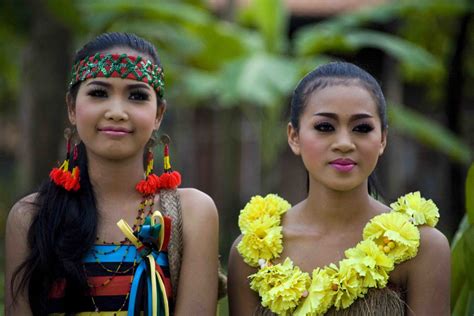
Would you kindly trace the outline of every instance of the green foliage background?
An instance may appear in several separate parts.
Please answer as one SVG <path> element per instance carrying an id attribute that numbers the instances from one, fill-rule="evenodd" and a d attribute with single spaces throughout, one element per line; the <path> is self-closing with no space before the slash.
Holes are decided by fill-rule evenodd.
<path id="1" fill-rule="evenodd" d="M 377 49 L 396 61 L 406 83 L 416 85 L 428 92 L 431 109 L 391 102 L 389 117 L 390 128 L 432 149 L 442 153 L 454 163 L 466 167 L 473 161 L 473 152 L 466 139 L 457 135 L 427 114 L 442 103 L 447 76 L 447 66 L 459 17 L 473 12 L 473 7 L 467 0 L 391 1 L 381 6 L 346 13 L 301 27 L 289 38 L 289 14 L 281 0 L 254 0 L 250 6 L 243 8 L 229 8 L 231 17 L 222 18 L 210 11 L 205 1 L 95 0 L 43 0 L 42 4 L 47 12 L 71 32 L 73 46 L 78 47 L 95 35 L 107 31 L 122 31 L 133 32 L 150 40 L 158 47 L 166 72 L 168 101 L 179 105 L 181 110 L 203 108 L 235 109 L 244 116 L 262 125 L 258 128 L 263 179 L 271 173 L 284 147 L 285 111 L 288 98 L 300 78 L 317 65 L 331 60 L 336 56 L 349 56 L 365 49 Z M 31 35 L 32 12 L 28 1 L 8 1 L 0 3 L 0 115 L 13 120 L 18 114 L 18 102 L 22 87 L 21 58 L 14 58 L 26 47 Z M 466 187 L 467 213 L 453 242 L 453 314 L 458 315 L 472 315 L 474 307 L 473 276 L 466 263 L 473 262 L 474 224 L 474 175 L 471 167 Z M 20 192 L 15 179 L 17 174 L 11 170 L 0 175 L 0 228 L 4 228 L 7 211 Z M 474 60 L 467 57 L 465 72 L 467 85 L 474 83 Z M 473 55 L 473 26 L 471 22 L 467 56 Z M 378 26 L 394 24 L 398 24 L 394 31 L 388 32 Z M 3 255 L 3 242 L 0 250 Z"/>
<path id="2" fill-rule="evenodd" d="M 462 221 L 458 230 L 452 242 L 452 284 L 451 297 L 453 309 L 453 315 L 474 315 L 474 270 L 471 268 L 474 261 L 474 164 L 472 164 L 469 170 L 465 186 L 466 194 L 466 214 Z"/>

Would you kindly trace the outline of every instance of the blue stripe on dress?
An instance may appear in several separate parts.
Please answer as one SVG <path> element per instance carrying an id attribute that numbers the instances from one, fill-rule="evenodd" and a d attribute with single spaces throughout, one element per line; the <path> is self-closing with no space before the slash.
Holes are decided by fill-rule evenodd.
<path id="1" fill-rule="evenodd" d="M 83 261 L 85 263 L 93 263 L 97 262 L 97 258 L 101 263 L 112 262 L 122 262 L 122 260 L 125 262 L 133 262 L 138 255 L 135 246 L 131 245 L 121 245 L 115 252 L 104 255 L 103 253 L 111 252 L 118 247 L 115 245 L 94 245 L 90 251 L 86 255 Z M 167 254 L 163 252 L 159 252 L 158 256 L 154 255 L 155 259 L 160 266 L 168 266 L 168 261 Z M 94 253 L 94 250 L 101 253 Z M 136 260 L 140 261 L 141 259 Z"/>
<path id="2" fill-rule="evenodd" d="M 106 253 L 112 251 L 118 247 L 115 245 L 94 245 L 87 253 L 83 261 L 85 263 L 94 263 L 97 259 L 101 262 L 121 262 L 122 260 L 125 262 L 133 262 L 137 255 L 136 248 L 132 245 L 121 245 L 115 252 L 104 255 L 103 253 Z M 98 251 L 102 253 L 94 252 Z M 124 259 L 125 253 L 126 255 Z"/>

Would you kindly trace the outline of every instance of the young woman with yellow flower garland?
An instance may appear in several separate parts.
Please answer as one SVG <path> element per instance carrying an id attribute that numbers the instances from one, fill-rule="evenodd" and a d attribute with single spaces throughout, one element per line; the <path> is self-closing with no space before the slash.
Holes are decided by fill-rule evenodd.
<path id="1" fill-rule="evenodd" d="M 293 152 L 301 158 L 308 173 L 309 183 L 307 198 L 292 207 L 283 199 L 273 194 L 253 197 L 241 212 L 238 223 L 242 234 L 235 242 L 230 254 L 228 283 L 230 314 L 238 315 L 449 315 L 449 296 L 450 254 L 447 239 L 434 227 L 439 219 L 438 209 L 432 201 L 424 199 L 419 192 L 409 193 L 388 206 L 371 197 L 369 178 L 386 146 L 387 133 L 386 104 L 379 85 L 370 74 L 350 63 L 336 62 L 321 66 L 302 79 L 294 92 L 291 104 L 291 120 L 288 126 L 288 142 Z"/>

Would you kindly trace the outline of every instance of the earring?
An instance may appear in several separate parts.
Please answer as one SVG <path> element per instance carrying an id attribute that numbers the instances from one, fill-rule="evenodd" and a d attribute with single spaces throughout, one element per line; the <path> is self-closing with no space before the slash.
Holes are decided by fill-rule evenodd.
<path id="1" fill-rule="evenodd" d="M 156 138 L 154 132 L 149 141 L 147 146 L 148 150 L 146 158 L 147 164 L 145 175 L 145 179 L 140 181 L 136 186 L 136 190 L 144 196 L 149 196 L 155 194 L 159 190 L 160 186 L 160 180 L 158 176 L 153 173 L 153 167 L 154 161 L 153 152 L 152 148 L 156 145 Z"/>
<path id="2" fill-rule="evenodd" d="M 162 175 L 160 175 L 160 184 L 162 189 L 176 189 L 181 183 L 181 174 L 177 171 L 173 171 L 171 167 L 169 153 L 169 146 L 170 140 L 169 136 L 165 134 L 161 136 L 161 141 L 164 146 L 164 168 L 163 166 L 164 171 Z"/>
<path id="3" fill-rule="evenodd" d="M 76 164 L 77 156 L 77 145 L 74 146 L 73 153 L 73 160 L 70 166 L 69 160 L 70 162 L 71 145 L 71 141 L 73 137 L 74 133 L 70 128 L 65 128 L 64 135 L 67 141 L 67 149 L 66 158 L 59 168 L 53 168 L 49 175 L 50 179 L 57 185 L 62 187 L 68 191 L 78 191 L 80 188 L 80 171 L 78 166 L 74 166 L 72 169 L 72 165 Z"/>

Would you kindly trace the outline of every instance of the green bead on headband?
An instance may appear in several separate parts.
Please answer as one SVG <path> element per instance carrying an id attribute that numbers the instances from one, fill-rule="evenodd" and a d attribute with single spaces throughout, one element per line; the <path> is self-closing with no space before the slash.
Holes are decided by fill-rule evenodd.
<path id="1" fill-rule="evenodd" d="M 70 88 L 75 84 L 91 78 L 103 77 L 107 78 L 112 77 L 116 77 L 124 79 L 131 79 L 147 83 L 154 88 L 160 98 L 164 97 L 164 76 L 162 68 L 148 60 L 140 56 L 132 56 L 125 54 L 108 54 L 98 53 L 93 56 L 89 56 L 77 62 L 72 69 L 72 78 L 69 85 Z"/>

